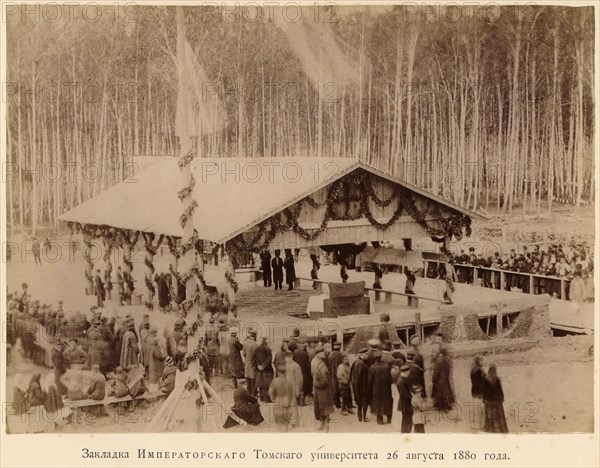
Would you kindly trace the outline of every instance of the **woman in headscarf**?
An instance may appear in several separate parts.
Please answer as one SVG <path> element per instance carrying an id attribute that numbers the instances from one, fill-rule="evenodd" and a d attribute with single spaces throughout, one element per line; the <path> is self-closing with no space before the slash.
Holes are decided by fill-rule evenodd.
<path id="1" fill-rule="evenodd" d="M 482 365 L 482 358 L 479 356 L 475 356 L 471 369 L 470 375 L 471 383 L 471 393 L 472 397 L 478 400 L 482 400 L 484 392 L 486 375 Z M 474 429 L 481 430 L 481 413 L 478 412 L 474 422 Z M 479 405 L 479 410 L 481 410 Z"/>
<path id="2" fill-rule="evenodd" d="M 434 363 L 434 366 L 432 382 L 432 397 L 436 408 L 442 411 L 449 411 L 455 401 L 454 395 L 451 384 L 452 374 L 452 363 L 451 359 L 448 355 L 446 347 L 440 344 L 439 353 Z"/>
<path id="3" fill-rule="evenodd" d="M 496 365 L 492 364 L 488 369 L 488 373 L 485 379 L 485 385 L 483 394 L 484 408 L 484 431 L 492 433 L 509 433 L 503 407 L 504 396 L 501 382 L 497 375 Z"/>
<path id="4" fill-rule="evenodd" d="M 87 391 L 88 398 L 95 400 L 103 400 L 105 397 L 106 391 L 105 387 L 106 379 L 100 371 L 100 368 L 97 364 L 92 367 L 92 382 Z"/>
<path id="5" fill-rule="evenodd" d="M 244 386 L 239 386 L 234 391 L 233 397 L 234 401 L 234 406 L 230 409 L 235 415 L 249 424 L 255 426 L 263 422 L 264 419 L 261 413 L 258 398 L 254 396 L 252 396 Z M 228 417 L 223 427 L 227 429 L 238 424 L 234 419 L 229 416 Z"/>
<path id="6" fill-rule="evenodd" d="M 128 326 L 126 331 L 123 336 L 122 341 L 120 360 L 120 365 L 124 370 L 138 364 L 138 340 L 135 331 L 135 327 L 132 321 Z"/>
<path id="7" fill-rule="evenodd" d="M 162 375 L 159 380 L 159 388 L 161 392 L 168 395 L 173 391 L 175 385 L 176 373 L 177 368 L 175 367 L 173 359 L 169 355 L 165 359 L 165 366 Z"/>
<path id="8" fill-rule="evenodd" d="M 127 386 L 127 374 L 124 369 L 119 365 L 115 370 L 114 380 L 112 384 L 109 396 L 123 397 L 129 394 L 129 390 Z"/>
<path id="9" fill-rule="evenodd" d="M 40 380 L 42 375 L 38 372 L 33 374 L 33 375 L 30 381 L 27 394 L 28 401 L 30 407 L 34 407 L 42 405 L 44 401 L 44 395 L 42 390 Z"/>

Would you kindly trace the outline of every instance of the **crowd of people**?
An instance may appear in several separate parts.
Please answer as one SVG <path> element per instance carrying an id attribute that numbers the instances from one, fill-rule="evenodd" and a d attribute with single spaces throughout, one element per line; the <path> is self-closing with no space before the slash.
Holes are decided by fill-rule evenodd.
<path id="1" fill-rule="evenodd" d="M 379 425 L 391 424 L 394 411 L 393 386 L 398 390 L 397 410 L 401 413 L 401 433 L 424 433 L 428 413 L 435 411 L 449 412 L 455 403 L 452 370 L 452 360 L 445 345 L 440 339 L 433 358 L 433 372 L 431 390 L 426 392 L 424 359 L 419 350 L 419 339 L 415 337 L 406 349 L 400 340 L 391 341 L 382 328 L 377 336 L 367 342 L 369 346 L 359 350 L 356 356 L 342 353 L 340 343 L 330 343 L 324 339 L 308 339 L 301 336 L 299 330 L 295 330 L 292 338 L 283 340 L 281 348 L 274 356 L 265 337 L 258 345 L 255 330 L 249 330 L 244 344 L 236 340 L 236 346 L 231 348 L 232 364 L 235 356 L 239 366 L 236 378 L 244 374 L 246 386 L 240 386 L 235 378 L 234 404 L 232 411 L 240 418 L 253 426 L 263 422 L 259 404 L 273 404 L 275 420 L 279 431 L 288 431 L 299 425 L 299 408 L 312 404 L 318 431 L 328 431 L 332 416 L 337 410 L 342 417 L 355 414 L 359 422 L 369 423 L 369 412 Z M 482 371 L 474 397 L 482 400 L 482 422 L 477 429 L 489 432 L 508 432 L 503 410 L 503 395 L 501 385 L 494 365 L 486 373 Z M 237 423 L 229 417 L 224 427 L 231 427 Z"/>
<path id="2" fill-rule="evenodd" d="M 238 335 L 239 328 L 235 309 L 222 296 L 208 304 L 198 338 L 197 354 L 204 378 L 209 382 L 215 376 L 230 379 L 234 387 L 232 411 L 237 419 L 228 418 L 223 427 L 230 427 L 242 420 L 254 426 L 264 421 L 260 408 L 261 404 L 271 404 L 278 431 L 288 431 L 300 425 L 300 408 L 312 405 L 318 430 L 327 431 L 333 414 L 337 410 L 342 417 L 356 414 L 358 421 L 366 424 L 373 415 L 378 425 L 391 424 L 394 410 L 393 386 L 398 390 L 397 410 L 401 413 L 401 432 L 425 432 L 426 414 L 430 411 L 449 411 L 455 402 L 452 380 L 452 360 L 440 336 L 434 357 L 431 389 L 426 389 L 424 359 L 420 352 L 417 337 L 406 348 L 400 340 L 391 340 L 383 325 L 366 347 L 351 355 L 342 352 L 340 343 L 332 343 L 322 336 L 308 338 L 295 328 L 290 339 L 283 339 L 281 346 L 275 353 L 265 336 L 258 337 L 258 332 L 250 327 L 242 343 Z M 13 392 L 16 414 L 41 405 L 55 411 L 64 406 L 64 401 L 89 400 L 101 401 L 108 397 L 138 397 L 145 393 L 169 394 L 174 388 L 177 370 L 186 370 L 188 354 L 188 337 L 194 333 L 182 314 L 160 334 L 146 313 L 137 325 L 131 315 L 107 317 L 94 305 L 87 314 L 63 312 L 61 303 L 54 307 L 32 300 L 26 283 L 21 290 L 8 295 L 8 346 L 20 343 L 22 357 L 52 368 L 42 386 L 40 372 L 33 373 L 28 384 L 16 384 Z M 486 419 L 482 429 L 493 432 L 507 431 L 506 422 L 502 423 L 502 390 L 494 367 L 481 373 L 479 385 L 473 384 L 473 397 L 483 399 Z"/>
<path id="3" fill-rule="evenodd" d="M 182 315 L 160 332 L 150 321 L 150 314 L 146 313 L 138 324 L 131 315 L 106 317 L 103 310 L 93 305 L 88 314 L 64 312 L 62 300 L 56 307 L 33 299 L 29 293 L 27 284 L 23 283 L 21 290 L 8 294 L 7 336 L 9 365 L 14 352 L 20 352 L 22 357 L 41 367 L 52 368 L 53 385 L 60 400 L 104 400 L 107 396 L 122 397 L 129 395 L 134 398 L 148 392 L 170 393 L 174 389 L 176 370 L 185 368 L 185 357 L 188 353 L 188 337 L 191 329 Z M 205 307 L 209 316 L 199 348 L 199 359 L 206 379 L 210 380 L 211 374 L 228 374 L 228 337 L 234 330 L 236 310 L 222 296 Z M 41 399 L 37 397 L 39 378 L 35 373 L 27 386 L 22 383 L 15 386 L 16 415 L 40 404 Z"/>
<path id="4" fill-rule="evenodd" d="M 586 242 L 572 243 L 567 247 L 559 244 L 551 244 L 544 248 L 536 244 L 532 247 L 524 246 L 520 252 L 512 248 L 508 254 L 501 255 L 497 252 L 486 257 L 481 252 L 476 255 L 474 247 L 470 247 L 468 253 L 463 250 L 451 259 L 457 274 L 458 282 L 471 284 L 475 283 L 475 270 L 471 267 L 476 267 L 477 280 L 485 287 L 497 289 L 512 290 L 516 289 L 526 293 L 542 294 L 547 293 L 553 296 L 577 302 L 593 301 L 593 251 Z M 438 268 L 431 264 L 428 277 L 438 277 Z M 563 298 L 561 279 L 567 284 Z M 534 275 L 532 284 L 529 275 Z M 501 276 L 500 270 L 505 274 Z"/>

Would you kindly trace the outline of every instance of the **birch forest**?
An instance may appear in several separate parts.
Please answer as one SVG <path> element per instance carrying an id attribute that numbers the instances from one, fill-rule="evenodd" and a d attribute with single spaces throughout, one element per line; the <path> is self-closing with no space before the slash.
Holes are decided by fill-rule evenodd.
<path id="1" fill-rule="evenodd" d="M 300 15 L 277 8 L 221 11 L 213 7 L 184 7 L 187 36 L 202 83 L 196 83 L 204 98 L 194 145 L 199 157 L 354 157 L 468 208 L 501 213 L 547 211 L 560 204 L 580 205 L 594 201 L 594 9 L 544 6 L 445 8 L 439 6 L 415 7 L 303 7 Z M 105 6 L 90 14 L 75 6 L 50 22 L 41 10 L 38 19 L 17 14 L 7 16 L 7 84 L 4 89 L 7 109 L 7 227 L 15 229 L 57 225 L 56 216 L 125 178 L 133 156 L 176 155 L 175 110 L 177 101 L 176 24 L 174 7 L 151 6 L 122 8 Z"/>

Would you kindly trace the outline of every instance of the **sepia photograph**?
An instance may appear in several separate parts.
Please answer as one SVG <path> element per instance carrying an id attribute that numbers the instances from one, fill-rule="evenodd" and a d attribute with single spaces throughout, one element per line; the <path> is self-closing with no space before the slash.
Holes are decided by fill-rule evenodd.
<path id="1" fill-rule="evenodd" d="M 594 434 L 597 423 L 597 270 L 597 4 L 475 3 L 204 3 L 132 2 L 32 3 L 2 2 L 2 214 L 3 440 L 36 440 L 49 434 L 146 434 L 150 437 L 172 433 L 251 434 L 324 437 L 346 433 L 348 449 L 363 435 L 440 439 L 439 435 Z M 499 467 L 511 457 L 463 450 L 445 454 L 456 464 L 473 460 Z M 158 458 L 151 448 L 133 450 L 127 458 Z M 84 458 L 118 458 L 84 451 Z"/>

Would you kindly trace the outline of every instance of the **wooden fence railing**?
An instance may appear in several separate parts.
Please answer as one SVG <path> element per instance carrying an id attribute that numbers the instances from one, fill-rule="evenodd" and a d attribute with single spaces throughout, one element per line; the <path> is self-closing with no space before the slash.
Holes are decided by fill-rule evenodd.
<path id="1" fill-rule="evenodd" d="M 406 293 L 384 289 L 381 289 L 365 287 L 365 290 L 369 291 L 369 293 L 374 292 L 376 301 L 380 301 L 382 293 L 384 296 L 384 303 L 391 303 L 393 295 L 407 297 L 409 300 L 409 305 L 413 308 L 418 308 L 419 300 L 435 302 L 439 303 L 443 302 L 442 300 L 435 298 Z M 322 293 L 322 285 L 330 282 L 326 281 L 300 277 L 296 277 L 296 282 L 305 281 L 309 281 L 316 285 L 317 292 Z"/>
<path id="2" fill-rule="evenodd" d="M 541 294 L 548 293 L 552 296 L 555 292 L 560 299 L 568 299 L 568 293 L 570 280 L 564 277 L 548 276 L 523 272 L 518 272 L 486 267 L 462 264 L 455 264 L 454 267 L 457 273 L 461 273 L 461 279 L 465 279 L 464 283 L 476 285 L 480 284 L 480 280 L 485 280 L 483 272 L 490 272 L 490 276 L 487 279 L 489 283 L 493 285 L 495 289 L 509 290 L 515 286 L 519 287 L 524 293 L 535 294 Z M 425 275 L 428 276 L 431 264 L 435 266 L 436 272 L 439 268 L 439 265 L 445 263 L 434 260 L 425 260 Z"/>

